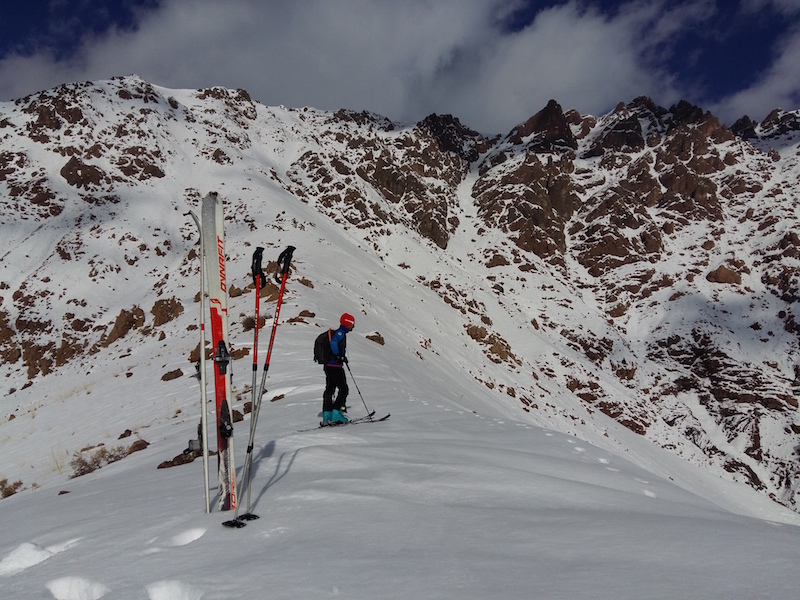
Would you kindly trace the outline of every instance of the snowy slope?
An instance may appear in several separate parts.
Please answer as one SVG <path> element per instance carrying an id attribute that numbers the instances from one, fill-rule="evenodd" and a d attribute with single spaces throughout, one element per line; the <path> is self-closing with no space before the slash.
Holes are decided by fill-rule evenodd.
<path id="1" fill-rule="evenodd" d="M 515 250 L 501 230 L 486 229 L 472 195 L 480 170 L 454 162 L 440 173 L 460 173 L 453 190 L 442 193 L 453 221 L 446 251 L 431 241 L 418 221 L 400 213 L 362 229 L 358 203 L 348 209 L 307 191 L 325 175 L 298 167 L 311 148 L 345 152 L 350 136 L 370 131 L 401 149 L 408 134 L 371 115 L 330 127 L 327 113 L 259 106 L 238 92 L 165 90 L 131 78 L 69 87 L 27 114 L 23 103 L 3 105 L 4 172 L 1 339 L 23 339 L 26 355 L 14 357 L 12 345 L 3 345 L 2 374 L 7 390 L 0 405 L 0 479 L 26 488 L 0 502 L 0 589 L 10 598 L 211 598 L 296 597 L 559 598 L 786 597 L 794 592 L 800 517 L 715 468 L 700 468 L 667 451 L 584 401 L 565 381 L 594 372 L 615 396 L 636 402 L 642 391 L 588 362 L 567 329 L 620 336 L 621 348 L 636 347 L 635 330 L 652 331 L 647 319 L 678 319 L 681 313 L 628 313 L 625 329 L 606 326 L 605 296 L 593 287 L 557 278 L 540 257 L 525 255 L 533 271 L 514 271 Z M 229 514 L 204 514 L 201 461 L 166 469 L 156 467 L 180 454 L 197 432 L 200 395 L 190 355 L 197 345 L 199 265 L 196 226 L 186 214 L 212 189 L 225 201 L 236 410 L 250 400 L 250 257 L 259 244 L 271 261 L 289 244 L 297 247 L 278 329 L 256 441 L 253 502 L 260 519 L 237 531 L 219 525 Z M 383 423 L 298 433 L 318 421 L 323 373 L 310 359 L 314 336 L 346 310 L 357 318 L 348 346 L 352 373 L 368 407 L 393 416 Z M 130 445 L 141 439 L 148 447 L 74 480 L 74 458 Z M 686 404 L 715 440 L 725 438 L 692 393 L 684 392 Z M 274 299 L 262 301 L 261 361 L 266 353 Z M 235 426 L 237 465 L 242 465 L 249 416 Z M 389 212 L 393 205 L 364 183 L 364 199 Z M 348 404 L 356 417 L 365 411 L 354 385 Z M 487 270 L 486 262 L 500 252 L 512 260 Z M 636 355 L 625 349 L 613 362 Z M 22 141 L 21 130 L 40 141 Z"/>
<path id="2" fill-rule="evenodd" d="M 298 326 L 280 325 L 276 337 L 277 355 L 270 369 L 268 398 L 281 397 L 263 407 L 254 454 L 253 511 L 261 516 L 239 531 L 221 527 L 226 513 L 203 514 L 201 461 L 160 471 L 155 465 L 180 453 L 196 422 L 188 416 L 198 390 L 189 386 L 179 395 L 187 409 L 171 423 L 141 431 L 151 442 L 150 448 L 75 480 L 52 482 L 4 500 L 0 552 L 0 584 L 7 597 L 76 600 L 92 598 L 208 599 L 268 597 L 435 598 L 784 598 L 795 593 L 800 530 L 798 517 L 744 486 L 727 483 L 652 446 L 633 444 L 630 452 L 611 453 L 571 436 L 501 416 L 490 408 L 474 413 L 486 398 L 455 395 L 460 385 L 435 368 L 420 369 L 419 359 L 399 354 L 387 362 L 354 332 L 351 347 L 353 374 L 370 408 L 393 413 L 387 422 L 300 433 L 296 430 L 313 422 L 319 410 L 320 372 L 308 366 L 306 345 L 299 343 Z M 356 395 L 349 411 L 355 415 L 364 412 Z M 625 455 L 634 455 L 650 468 L 636 467 Z M 118 397 L 110 390 L 101 399 L 112 405 Z M 64 420 L 75 418 L 62 408 Z M 653 471 L 669 471 L 669 479 Z M 236 433 L 246 432 L 247 420 Z"/>
<path id="3" fill-rule="evenodd" d="M 445 374 L 461 397 L 481 396 L 480 406 L 621 450 L 630 447 L 603 414 L 688 459 L 793 503 L 796 485 L 794 366 L 797 342 L 791 304 L 796 288 L 796 248 L 790 234 L 797 220 L 791 177 L 797 170 L 792 113 L 778 114 L 755 129 L 756 146 L 715 128 L 714 120 L 682 105 L 670 113 L 639 99 L 603 118 L 569 117 L 572 129 L 553 142 L 578 145 L 578 156 L 530 153 L 551 138 L 534 128 L 541 114 L 502 139 L 488 140 L 446 119 L 429 119 L 414 128 L 399 127 L 375 115 L 260 106 L 240 90 L 166 90 L 132 77 L 67 86 L 4 105 L 2 175 L 5 184 L 0 329 L 6 383 L 4 439 L 15 440 L 0 476 L 30 487 L 61 475 L 75 452 L 163 422 L 185 408 L 176 397 L 185 381 L 169 377 L 193 372 L 187 358 L 196 344 L 196 232 L 185 214 L 207 190 L 218 190 L 228 203 L 231 272 L 236 293 L 247 287 L 249 256 L 257 243 L 277 252 L 288 242 L 299 247 L 297 310 L 315 313 L 291 327 L 323 326 L 341 310 L 360 310 L 367 327 L 387 340 L 379 352 L 415 354 L 424 366 Z M 561 235 L 553 223 L 536 218 L 516 229 L 513 210 L 541 210 L 522 203 L 543 184 L 525 174 L 542 172 L 556 191 L 553 222 L 564 221 L 566 251 L 547 255 Z M 35 431 L 56 429 L 60 421 L 48 407 L 54 400 L 89 415 L 43 459 L 29 459 Z M 659 176 L 662 188 L 641 188 L 664 198 L 657 207 L 633 205 L 620 190 L 634 184 Z M 727 203 L 692 192 L 676 209 L 676 192 L 666 184 L 681 167 L 685 186 L 717 186 Z M 740 286 L 719 285 L 702 276 L 722 264 L 739 272 Z M 601 270 L 587 258 L 599 242 L 600 232 L 616 240 Z M 621 127 L 628 133 L 638 127 L 648 145 L 612 151 Z M 106 386 L 131 401 L 118 408 L 95 399 Z M 661 239 L 661 252 L 636 258 L 640 239 Z M 340 296 L 332 316 L 319 311 L 320 293 Z M 246 295 L 233 297 L 234 320 L 250 311 Z M 704 179 L 697 171 L 705 163 L 722 169 Z M 543 249 L 518 236 L 521 232 L 547 242 Z M 249 333 L 237 341 L 244 365 Z M 566 118 L 549 104 L 546 118 Z M 650 176 L 636 166 L 656 163 Z M 653 136 L 663 136 L 662 146 L 650 147 Z M 233 326 L 235 336 L 245 333 L 241 321 Z M 659 175 L 658 162 L 675 164 Z M 633 254 L 614 255 L 628 244 Z M 166 378 L 151 392 L 147 383 Z"/>

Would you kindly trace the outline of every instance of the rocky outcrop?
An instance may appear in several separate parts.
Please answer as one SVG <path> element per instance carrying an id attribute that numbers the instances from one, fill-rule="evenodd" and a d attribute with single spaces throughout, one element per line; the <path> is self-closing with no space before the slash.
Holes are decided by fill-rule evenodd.
<path id="1" fill-rule="evenodd" d="M 533 152 L 552 152 L 560 150 L 575 150 L 578 146 L 569 123 L 560 105 L 554 100 L 550 100 L 546 107 L 531 117 L 528 121 L 512 130 L 507 139 L 513 145 L 525 145 L 527 150 Z"/>

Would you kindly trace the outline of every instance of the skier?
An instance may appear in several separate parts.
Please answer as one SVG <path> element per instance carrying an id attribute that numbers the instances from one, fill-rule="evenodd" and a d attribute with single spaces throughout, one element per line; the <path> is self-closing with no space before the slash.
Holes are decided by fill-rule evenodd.
<path id="1" fill-rule="evenodd" d="M 345 414 L 346 410 L 345 402 L 349 391 L 344 371 L 343 364 L 347 363 L 346 352 L 346 334 L 354 329 L 355 319 L 350 313 L 343 313 L 340 318 L 340 327 L 330 337 L 331 359 L 323 366 L 326 379 L 325 389 L 323 395 L 323 415 L 321 425 L 326 426 L 347 423 L 349 420 Z M 338 389 L 338 393 L 334 402 L 334 394 Z"/>

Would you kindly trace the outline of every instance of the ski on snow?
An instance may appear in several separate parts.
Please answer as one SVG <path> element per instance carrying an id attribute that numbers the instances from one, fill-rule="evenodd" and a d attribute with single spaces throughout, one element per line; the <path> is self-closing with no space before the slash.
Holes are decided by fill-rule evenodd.
<path id="1" fill-rule="evenodd" d="M 236 506 L 236 492 L 231 401 L 232 361 L 229 348 L 227 292 L 224 245 L 224 225 L 222 201 L 215 192 L 210 192 L 202 201 L 202 221 L 206 276 L 208 284 L 212 340 L 214 352 L 214 375 L 217 427 L 219 493 L 219 510 L 233 510 Z"/>
<path id="2" fill-rule="evenodd" d="M 298 432 L 306 432 L 341 427 L 366 423 L 375 423 L 385 421 L 392 415 L 390 413 L 380 418 L 373 418 L 376 411 L 374 411 L 368 415 L 350 420 L 346 423 L 323 425 L 321 424 L 316 427 L 298 430 Z"/>

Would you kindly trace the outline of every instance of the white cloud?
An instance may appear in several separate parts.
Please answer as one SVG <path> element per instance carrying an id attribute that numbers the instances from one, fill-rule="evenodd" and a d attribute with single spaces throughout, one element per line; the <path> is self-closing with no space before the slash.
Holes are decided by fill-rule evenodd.
<path id="1" fill-rule="evenodd" d="M 800 104 L 800 48 L 800 28 L 796 28 L 776 47 L 777 57 L 769 70 L 750 87 L 724 99 L 710 109 L 728 122 L 732 122 L 742 116 L 747 115 L 756 120 L 762 120 L 772 109 L 781 108 L 788 110 L 796 110 Z"/>
<path id="2" fill-rule="evenodd" d="M 574 4 L 569 4 L 541 12 L 529 27 L 515 34 L 495 38 L 487 49 L 473 51 L 475 60 L 442 80 L 431 81 L 427 91 L 432 104 L 450 104 L 454 113 L 471 125 L 494 131 L 505 131 L 543 107 L 553 97 L 566 108 L 576 107 L 583 112 L 595 112 L 641 93 L 651 87 L 649 76 L 637 61 L 631 48 L 630 32 L 594 12 L 581 13 Z"/>
<path id="3" fill-rule="evenodd" d="M 59 84 L 72 81 L 75 70 L 64 64 L 56 62 L 54 57 L 47 50 L 29 57 L 12 55 L 0 61 L 0 98 L 7 100 L 17 98 L 38 91 L 59 85 Z"/>
<path id="4" fill-rule="evenodd" d="M 110 31 L 100 38 L 88 38 L 72 60 L 56 63 L 46 54 L 26 58 L 13 56 L 0 61 L 0 98 L 12 98 L 65 82 L 136 73 L 158 85 L 179 88 L 194 88 L 215 85 L 244 88 L 264 104 L 371 110 L 398 121 L 417 121 L 432 112 L 456 114 L 466 125 L 487 133 L 504 133 L 539 110 L 553 97 L 567 108 L 598 114 L 644 93 L 665 106 L 683 95 L 663 66 L 674 34 L 711 16 L 715 8 L 712 0 L 675 3 L 635 0 L 622 5 L 610 17 L 590 8 L 586 0 L 572 0 L 541 11 L 527 28 L 512 33 L 503 29 L 501 20 L 524 0 L 405 0 L 396 3 L 379 0 L 307 0 L 291 3 L 280 0 L 163 0 L 158 10 L 142 13 L 136 31 Z M 780 91 L 777 69 L 766 90 Z M 788 62 L 778 71 L 791 72 Z"/>
<path id="5" fill-rule="evenodd" d="M 431 87 L 438 95 L 437 100 L 455 107 L 453 111 L 469 124 L 489 124 L 488 131 L 504 131 L 542 108 L 549 99 L 556 99 L 565 109 L 576 108 L 584 114 L 605 112 L 621 101 L 628 101 L 639 95 L 651 95 L 657 102 L 670 103 L 681 97 L 673 82 L 673 77 L 653 60 L 659 44 L 679 26 L 675 14 L 660 15 L 659 5 L 649 2 L 633 2 L 624 6 L 610 18 L 575 1 L 541 11 L 530 26 L 515 34 L 494 38 L 491 46 L 470 67 L 474 70 L 469 78 L 431 82 Z M 690 14 L 682 13 L 683 20 L 693 18 Z M 450 94 L 455 88 L 460 93 Z"/>

